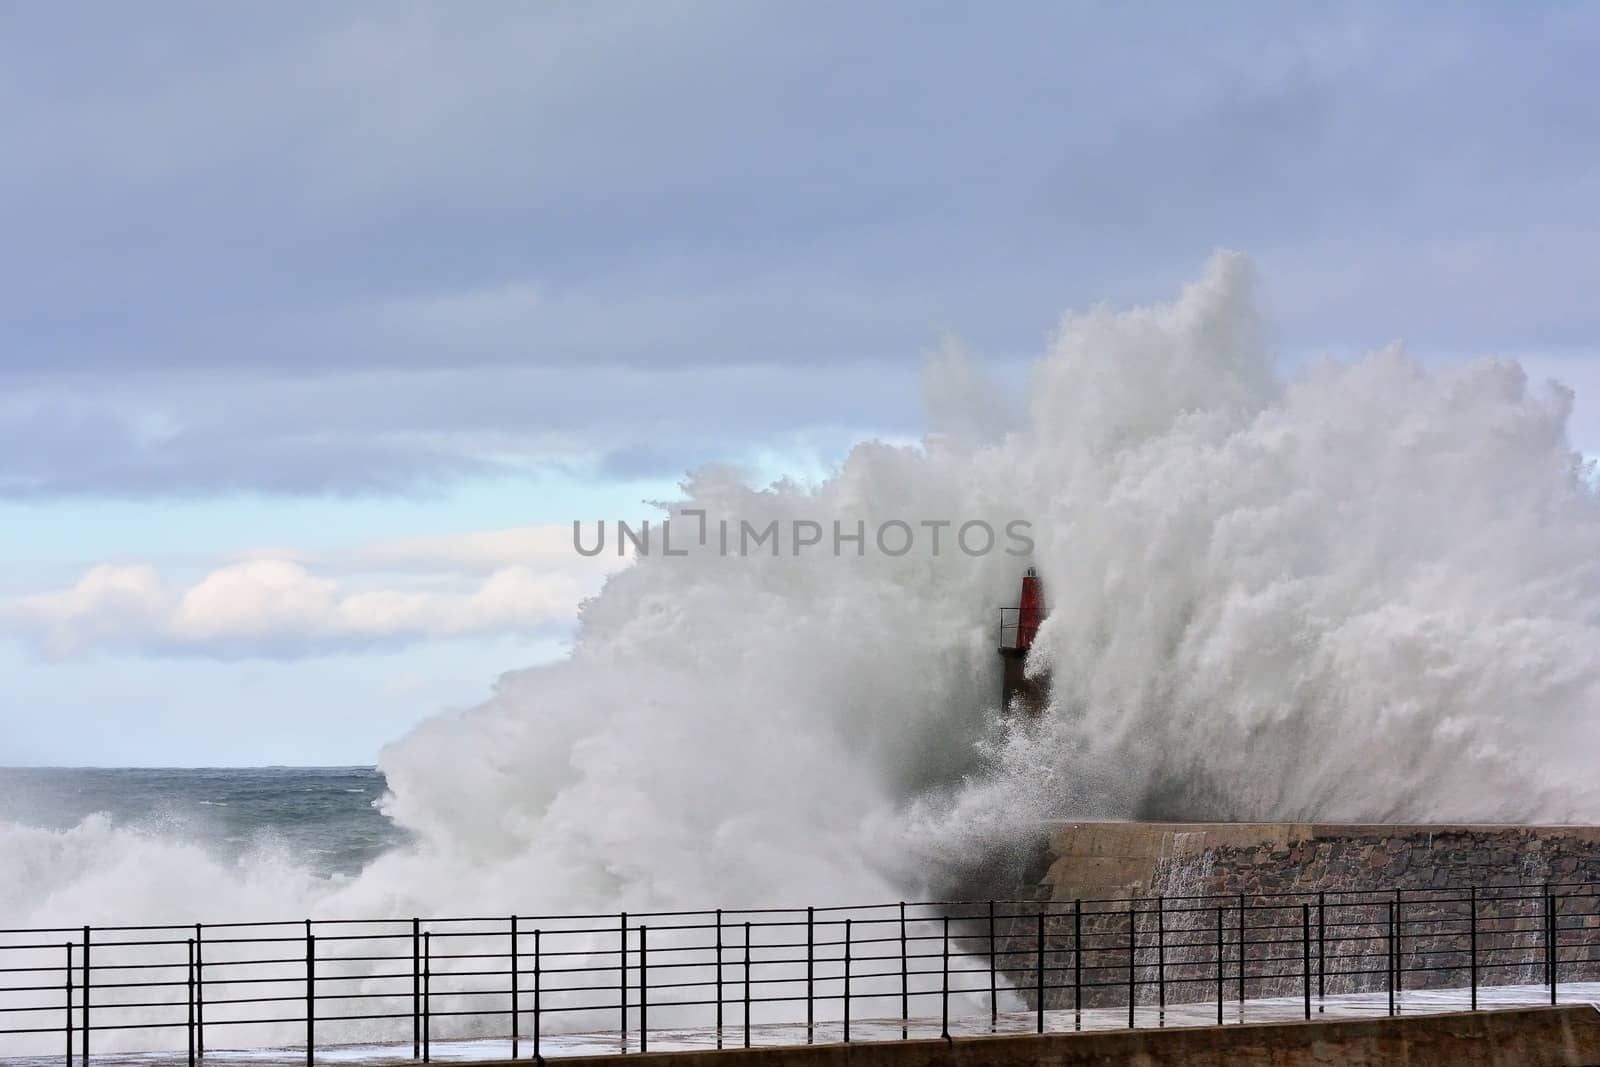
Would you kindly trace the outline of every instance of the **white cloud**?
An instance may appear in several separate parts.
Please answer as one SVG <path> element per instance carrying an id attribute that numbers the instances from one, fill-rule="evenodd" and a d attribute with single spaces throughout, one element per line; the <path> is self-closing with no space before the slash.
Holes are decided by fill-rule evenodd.
<path id="1" fill-rule="evenodd" d="M 145 629 L 159 616 L 165 594 L 158 571 L 147 565 L 121 566 L 101 565 L 91 568 L 76 584 L 65 590 L 22 597 L 6 613 L 6 620 L 26 632 L 35 643 L 57 655 L 74 649 L 117 640 L 119 635 Z"/>
<path id="2" fill-rule="evenodd" d="M 148 564 L 94 566 L 70 587 L 22 596 L 0 607 L 0 625 L 49 657 L 66 658 L 103 650 L 229 658 L 289 658 L 329 654 L 357 648 L 480 635 L 543 632 L 572 624 L 581 599 L 597 591 L 606 573 L 626 564 L 615 557 L 586 559 L 572 551 L 569 527 L 544 526 L 372 543 L 319 563 L 291 551 L 254 553 L 215 568 L 189 583 L 177 582 Z"/>

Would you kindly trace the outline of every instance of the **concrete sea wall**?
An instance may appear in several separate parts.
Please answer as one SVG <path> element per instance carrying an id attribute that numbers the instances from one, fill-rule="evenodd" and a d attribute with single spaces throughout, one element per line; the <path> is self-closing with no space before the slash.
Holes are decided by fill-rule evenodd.
<path id="1" fill-rule="evenodd" d="M 625 1057 L 639 1067 L 1028 1067 L 1102 1067 L 1115 1064 L 1142 1067 L 1429 1067 L 1570 1067 L 1600 1063 L 1600 1013 L 1588 1005 L 1468 1014 L 1452 1014 L 1378 1019 L 1113 1032 L 983 1037 L 711 1051 L 647 1053 Z M 615 1055 L 562 1058 L 563 1067 L 609 1067 L 619 1061 Z"/>
<path id="2" fill-rule="evenodd" d="M 1031 1006 L 1042 979 L 1048 1008 L 1126 1003 L 1129 977 L 1139 1003 L 1215 998 L 1219 936 L 1224 982 L 1229 997 L 1238 996 L 1242 957 L 1246 996 L 1299 995 L 1312 978 L 1318 994 L 1462 986 L 1478 984 L 1547 983 L 1553 961 L 1558 981 L 1600 980 L 1600 827 L 1571 826 L 1439 825 L 1062 823 L 1050 827 L 1040 860 L 1015 897 L 1023 901 L 999 927 L 998 963 Z M 1080 937 L 1085 956 L 1074 954 Z"/>
<path id="3" fill-rule="evenodd" d="M 1046 870 L 1034 893 L 1055 901 L 1099 897 L 1374 890 L 1420 890 L 1584 881 L 1600 884 L 1600 826 L 1432 825 L 1276 823 L 1248 824 L 1071 822 L 1051 826 L 1045 851 Z"/>

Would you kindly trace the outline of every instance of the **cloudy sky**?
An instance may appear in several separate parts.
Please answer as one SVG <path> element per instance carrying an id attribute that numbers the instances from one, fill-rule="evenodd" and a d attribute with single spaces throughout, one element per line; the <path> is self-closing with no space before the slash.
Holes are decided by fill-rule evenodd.
<path id="1" fill-rule="evenodd" d="M 1600 75 L 1600 6 L 963 3 L 615 2 L 593 4 L 9 4 L 0 15 L 0 731 L 0 763 L 360 763 L 423 714 L 476 702 L 500 671 L 560 655 L 578 600 L 604 576 L 567 549 L 571 519 L 643 515 L 691 465 L 720 458 L 768 475 L 815 476 L 860 437 L 918 433 L 920 362 L 950 334 L 1003 370 L 1034 356 L 1065 307 L 1166 298 L 1221 245 L 1255 258 L 1277 347 L 1286 360 L 1403 340 L 1432 360 L 1507 353 L 1579 390 L 1577 444 L 1600 452 Z"/>

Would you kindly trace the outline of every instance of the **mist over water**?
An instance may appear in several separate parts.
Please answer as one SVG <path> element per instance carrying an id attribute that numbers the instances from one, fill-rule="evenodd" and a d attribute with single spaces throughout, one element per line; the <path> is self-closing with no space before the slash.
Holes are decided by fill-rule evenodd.
<path id="1" fill-rule="evenodd" d="M 825 483 L 749 488 L 734 471 L 708 467 L 689 478 L 680 504 L 739 522 L 938 520 L 1030 521 L 1033 558 L 919 549 L 899 558 L 863 553 L 729 557 L 687 541 L 688 557 L 645 556 L 585 605 L 569 659 L 504 676 L 484 706 L 431 720 L 383 751 L 387 813 L 410 838 L 351 877 L 328 878 L 290 849 L 233 855 L 204 841 L 87 823 L 69 830 L 0 825 L 0 895 L 12 926 L 283 917 L 584 911 L 893 900 L 938 892 L 971 866 L 1022 843 L 1038 820 L 1052 817 L 1379 820 L 1595 820 L 1600 800 L 1588 760 L 1600 732 L 1600 498 L 1565 433 L 1572 397 L 1501 360 L 1430 370 L 1396 347 L 1280 377 L 1262 339 L 1244 259 L 1223 253 L 1171 304 L 1124 311 L 1100 308 L 1064 318 L 1015 412 L 977 366 L 946 350 L 928 368 L 929 435 L 919 448 L 862 443 Z M 1026 564 L 1040 568 L 1050 609 L 1029 668 L 1051 674 L 1052 706 L 1038 721 L 1014 719 L 998 708 L 997 608 L 1013 603 Z"/>

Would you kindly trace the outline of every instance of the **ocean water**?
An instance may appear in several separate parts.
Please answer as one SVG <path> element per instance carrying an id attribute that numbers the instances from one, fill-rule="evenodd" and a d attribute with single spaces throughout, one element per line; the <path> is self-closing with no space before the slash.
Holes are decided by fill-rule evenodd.
<path id="1" fill-rule="evenodd" d="M 407 836 L 377 809 L 387 785 L 382 774 L 373 767 L 307 768 L 0 768 L 0 821 L 63 832 L 99 815 L 114 827 L 158 833 L 174 833 L 205 841 L 220 857 L 234 859 L 263 848 L 282 847 L 319 875 L 355 874 L 383 852 L 403 843 Z"/>

